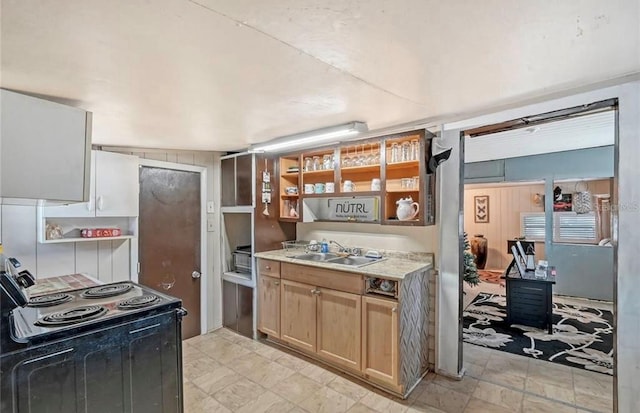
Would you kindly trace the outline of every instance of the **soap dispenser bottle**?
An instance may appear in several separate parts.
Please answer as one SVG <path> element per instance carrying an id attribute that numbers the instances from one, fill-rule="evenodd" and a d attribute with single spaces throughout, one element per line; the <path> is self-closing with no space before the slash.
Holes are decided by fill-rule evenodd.
<path id="1" fill-rule="evenodd" d="M 324 253 L 328 253 L 329 251 L 329 245 L 325 238 L 323 239 L 321 243 L 321 252 Z"/>

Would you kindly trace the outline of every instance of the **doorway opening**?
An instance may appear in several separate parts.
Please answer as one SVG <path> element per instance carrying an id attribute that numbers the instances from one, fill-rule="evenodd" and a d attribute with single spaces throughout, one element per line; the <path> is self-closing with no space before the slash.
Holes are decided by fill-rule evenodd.
<path id="1" fill-rule="evenodd" d="M 614 176 L 616 105 L 600 105 L 596 116 L 612 122 L 607 126 L 608 144 L 562 150 L 540 147 L 531 151 L 537 145 L 532 139 L 509 143 L 523 146 L 520 154 L 517 147 L 509 157 L 491 157 L 491 140 L 483 150 L 485 159 L 469 163 L 465 154 L 463 193 L 464 230 L 468 235 L 480 281 L 476 286 L 462 281 L 463 365 L 466 374 L 535 397 L 545 398 L 560 404 L 597 411 L 610 411 L 613 406 L 615 324 L 614 320 L 615 248 L 611 242 L 614 224 L 611 219 L 611 206 L 617 197 Z M 535 284 L 535 270 L 539 259 L 548 263 L 549 286 L 554 293 L 547 298 L 541 283 Z M 536 323 L 534 312 L 550 303 L 552 333 Z M 519 241 L 523 249 L 523 275 L 516 267 L 508 268 L 515 257 L 511 247 Z M 509 273 L 519 281 L 530 276 L 534 282 L 509 288 Z M 462 153 L 473 149 L 469 142 L 469 132 L 461 134 Z M 555 119 L 548 126 L 556 131 L 556 140 L 563 136 Z M 581 118 L 577 121 L 570 133 L 578 132 Z M 509 131 L 503 129 L 497 135 L 504 140 Z M 533 257 L 529 263 L 532 272 L 526 273 L 528 255 Z M 547 125 L 541 122 L 531 134 Z M 514 314 L 522 315 L 513 323 Z"/>

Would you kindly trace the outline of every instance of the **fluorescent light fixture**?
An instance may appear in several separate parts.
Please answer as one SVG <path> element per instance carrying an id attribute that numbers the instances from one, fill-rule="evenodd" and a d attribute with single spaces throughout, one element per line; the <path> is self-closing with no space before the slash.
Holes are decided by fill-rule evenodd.
<path id="1" fill-rule="evenodd" d="M 334 142 L 339 142 L 339 138 L 343 138 L 357 135 L 368 130 L 366 123 L 360 122 L 351 122 L 347 124 L 329 127 L 278 138 L 266 142 L 253 145 L 249 148 L 249 152 L 275 152 L 287 149 L 312 145 L 317 146 L 319 144 L 326 144 Z"/>

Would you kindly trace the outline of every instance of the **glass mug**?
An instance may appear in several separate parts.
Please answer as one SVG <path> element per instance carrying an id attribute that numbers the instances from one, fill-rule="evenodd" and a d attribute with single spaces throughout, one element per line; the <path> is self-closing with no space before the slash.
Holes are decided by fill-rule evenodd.
<path id="1" fill-rule="evenodd" d="M 373 178 L 371 182 L 371 186 L 370 187 L 371 191 L 380 191 L 381 189 L 381 180 L 377 178 Z"/>
<path id="2" fill-rule="evenodd" d="M 413 178 L 401 178 L 401 189 L 413 189 Z"/>
<path id="3" fill-rule="evenodd" d="M 345 180 L 343 184 L 343 192 L 354 192 L 356 189 L 356 185 L 350 180 Z"/>

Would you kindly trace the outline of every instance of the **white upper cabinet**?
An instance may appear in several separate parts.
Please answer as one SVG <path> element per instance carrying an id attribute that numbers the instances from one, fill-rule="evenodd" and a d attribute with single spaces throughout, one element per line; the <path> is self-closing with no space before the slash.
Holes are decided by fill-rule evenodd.
<path id="1" fill-rule="evenodd" d="M 139 181 L 138 172 L 138 158 L 134 156 L 100 151 L 92 151 L 91 156 L 92 163 L 90 196 L 88 202 L 57 206 L 46 206 L 43 211 L 43 217 L 136 217 L 138 213 Z"/>
<path id="2" fill-rule="evenodd" d="M 137 156 L 126 155 L 108 152 L 96 151 L 95 204 L 96 216 L 115 217 L 138 216 L 139 206 L 139 162 Z"/>
<path id="3" fill-rule="evenodd" d="M 89 196 L 89 175 L 91 139 L 91 113 L 80 109 L 1 89 L 0 94 L 0 195 L 4 198 L 21 198 L 79 202 L 86 201 Z"/>

